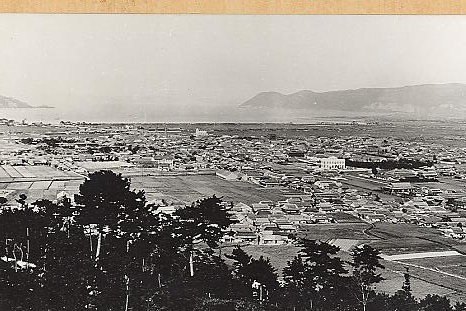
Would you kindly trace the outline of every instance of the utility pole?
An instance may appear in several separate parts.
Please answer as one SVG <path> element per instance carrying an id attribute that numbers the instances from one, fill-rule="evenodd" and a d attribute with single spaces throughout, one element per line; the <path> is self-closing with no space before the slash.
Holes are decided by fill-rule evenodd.
<path id="1" fill-rule="evenodd" d="M 27 238 L 27 245 L 26 262 L 26 267 L 28 271 L 29 269 L 29 256 L 30 248 L 29 231 L 29 227 L 26 228 Z"/>
<path id="2" fill-rule="evenodd" d="M 125 307 L 125 311 L 128 311 L 129 303 L 129 289 L 130 291 L 129 285 L 130 279 L 128 275 L 126 274 L 125 273 L 126 287 L 126 294 Z M 128 239 L 127 243 L 127 247 L 126 249 L 127 251 L 127 255 L 129 252 L 130 241 Z"/>
<path id="3" fill-rule="evenodd" d="M 91 258 L 92 260 L 93 252 L 93 246 L 92 235 L 92 231 L 90 225 L 88 226 L 89 232 L 89 236 L 90 248 L 90 252 Z"/>
<path id="4" fill-rule="evenodd" d="M 126 274 L 125 276 L 126 282 L 126 294 L 125 307 L 125 311 L 128 311 L 129 303 L 129 278 Z"/>
<path id="5" fill-rule="evenodd" d="M 193 277 L 194 275 L 193 259 L 193 251 L 190 251 L 189 265 L 190 269 L 190 276 Z"/>
<path id="6" fill-rule="evenodd" d="M 14 260 L 14 264 L 15 272 L 17 272 L 17 259 L 15 251 L 16 251 L 17 244 L 15 243 L 13 246 L 13 252 L 12 252 Z"/>

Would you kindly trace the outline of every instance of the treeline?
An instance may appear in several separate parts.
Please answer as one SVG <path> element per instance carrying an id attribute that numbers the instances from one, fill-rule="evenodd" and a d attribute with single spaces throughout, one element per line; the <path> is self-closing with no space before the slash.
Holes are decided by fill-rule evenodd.
<path id="1" fill-rule="evenodd" d="M 109 171 L 92 173 L 82 185 L 73 205 L 69 199 L 63 198 L 56 202 L 41 200 L 28 204 L 24 195 L 18 199 L 19 208 L 8 207 L 3 199 L 0 217 L 0 310 L 147 310 L 216 310 L 220 311 L 239 310 L 338 310 L 345 311 L 368 310 L 411 310 L 466 310 L 466 304 L 451 305 L 447 298 L 434 295 L 417 301 L 412 295 L 409 274 L 406 272 L 404 286 L 394 295 L 377 294 L 373 287 L 382 280 L 379 252 L 367 245 L 356 248 L 352 253 L 352 261 L 347 263 L 337 256 L 339 248 L 323 242 L 296 239 L 301 251 L 283 270 L 283 279 L 280 283 L 277 271 L 266 257 L 253 258 L 238 246 L 230 253 L 221 255 L 220 240 L 228 231 L 228 227 L 233 223 L 226 204 L 216 197 L 204 199 L 178 210 L 172 215 L 158 213 L 158 207 L 147 203 L 144 192 L 131 190 L 129 180 Z"/>
<path id="2" fill-rule="evenodd" d="M 429 160 L 409 159 L 402 158 L 398 160 L 390 160 L 392 159 L 381 161 L 360 161 L 348 159 L 345 159 L 345 164 L 350 167 L 365 168 L 371 169 L 372 168 L 378 168 L 387 170 L 400 169 L 418 169 L 422 167 L 430 167 L 435 163 Z"/>

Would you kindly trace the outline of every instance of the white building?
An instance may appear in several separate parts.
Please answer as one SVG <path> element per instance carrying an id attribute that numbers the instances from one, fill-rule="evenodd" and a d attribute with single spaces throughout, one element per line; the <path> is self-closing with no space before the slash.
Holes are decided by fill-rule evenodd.
<path id="1" fill-rule="evenodd" d="M 196 128 L 195 137 L 204 137 L 208 135 L 207 131 L 203 130 L 198 130 L 200 129 Z"/>
<path id="2" fill-rule="evenodd" d="M 323 169 L 345 169 L 345 159 L 340 159 L 336 157 L 332 156 L 331 157 L 325 158 L 321 158 L 320 161 L 320 167 Z"/>

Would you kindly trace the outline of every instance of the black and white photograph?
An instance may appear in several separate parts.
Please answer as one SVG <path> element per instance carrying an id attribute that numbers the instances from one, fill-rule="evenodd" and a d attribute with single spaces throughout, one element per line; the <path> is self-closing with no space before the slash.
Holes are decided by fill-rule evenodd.
<path id="1" fill-rule="evenodd" d="M 322 15 L 248 14 L 54 14 L 0 13 L 0 311 L 466 311 L 466 15 Z"/>

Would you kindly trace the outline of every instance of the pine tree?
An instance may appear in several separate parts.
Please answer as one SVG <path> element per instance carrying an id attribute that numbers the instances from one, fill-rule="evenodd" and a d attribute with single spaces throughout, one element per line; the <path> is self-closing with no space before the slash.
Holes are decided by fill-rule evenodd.
<path id="1" fill-rule="evenodd" d="M 457 302 L 454 306 L 454 310 L 457 311 L 466 311 L 466 303 L 462 302 Z"/>
<path id="2" fill-rule="evenodd" d="M 288 261 L 288 265 L 283 269 L 283 273 L 284 277 L 286 294 L 287 295 L 286 299 L 294 306 L 304 306 L 310 298 L 312 294 L 308 286 L 309 284 L 306 273 L 307 269 L 306 265 L 302 258 L 302 257 L 299 253 L 292 261 Z"/>
<path id="3" fill-rule="evenodd" d="M 219 241 L 223 236 L 226 230 L 234 221 L 229 217 L 231 216 L 220 198 L 215 196 L 198 201 L 190 206 L 180 209 L 175 212 L 175 216 L 179 218 L 179 227 L 176 233 L 185 240 L 185 244 L 190 245 L 201 242 L 205 243 L 210 247 L 217 247 Z"/>
<path id="4" fill-rule="evenodd" d="M 144 217 L 148 215 L 146 208 L 146 203 L 144 192 L 140 191 L 137 192 L 130 189 L 130 180 L 127 178 L 122 178 L 121 174 L 115 174 L 114 172 L 105 170 L 91 173 L 84 183 L 80 185 L 80 192 L 75 196 L 75 200 L 80 208 L 80 214 L 79 219 L 80 223 L 89 227 L 89 233 L 92 224 L 97 225 L 98 240 L 95 249 L 95 260 L 98 263 L 103 241 L 103 236 L 106 231 L 119 235 L 130 235 L 142 231 L 144 223 Z M 91 248 L 94 249 L 91 236 Z"/>
<path id="5" fill-rule="evenodd" d="M 450 304 L 450 302 L 448 298 L 444 296 L 435 295 L 431 295 L 429 294 L 423 299 L 419 302 L 419 310 L 426 311 L 453 311 L 453 309 Z"/>
<path id="6" fill-rule="evenodd" d="M 42 294 L 45 306 L 52 310 L 83 310 L 90 307 L 89 289 L 93 284 L 94 276 L 96 272 L 92 261 L 88 253 L 87 242 L 83 229 L 79 227 L 72 227 L 69 232 L 60 230 L 49 234 L 47 240 L 47 244 L 46 269 L 43 273 L 42 282 L 43 285 Z"/>
<path id="7" fill-rule="evenodd" d="M 180 241 L 179 251 L 183 254 L 186 259 L 190 276 L 194 276 L 194 263 L 196 254 L 200 254 L 200 248 L 195 246 L 201 243 L 205 244 L 210 248 L 216 248 L 220 240 L 224 235 L 227 228 L 235 221 L 230 220 L 230 215 L 221 200 L 214 195 L 213 197 L 204 199 L 182 209 L 177 210 L 174 215 L 175 218 L 173 230 L 174 238 Z"/>
<path id="8" fill-rule="evenodd" d="M 411 295 L 411 285 L 410 278 L 409 269 L 410 268 L 406 267 L 406 271 L 404 274 L 404 281 L 402 287 L 402 291 L 407 295 Z"/>
<path id="9" fill-rule="evenodd" d="M 235 288 L 235 292 L 238 297 L 250 297 L 251 293 L 251 285 L 248 278 L 246 274 L 248 267 L 252 260 L 252 256 L 248 255 L 240 246 L 236 246 L 233 250 L 231 255 L 225 253 L 225 257 L 230 259 L 234 261 L 233 264 L 234 269 L 233 269 Z"/>
<path id="10" fill-rule="evenodd" d="M 240 246 L 236 246 L 233 250 L 231 255 L 226 254 L 225 256 L 230 259 L 234 260 L 235 272 L 238 273 L 240 269 L 246 266 L 251 262 L 252 256 L 251 256 L 244 251 Z"/>
<path id="11" fill-rule="evenodd" d="M 410 279 L 409 268 L 406 268 L 406 272 L 404 274 L 404 281 L 402 287 L 402 289 L 398 291 L 389 299 L 391 307 L 392 307 L 393 311 L 413 311 L 418 310 L 418 304 L 411 292 L 411 284 Z"/>
<path id="12" fill-rule="evenodd" d="M 245 273 L 246 277 L 248 278 L 251 285 L 255 282 L 259 283 L 259 291 L 263 291 L 259 295 L 262 300 L 274 299 L 275 292 L 279 289 L 278 276 L 276 270 L 271 264 L 269 258 L 265 259 L 262 255 L 259 259 L 252 259 L 250 263 L 247 267 Z"/>
<path id="13" fill-rule="evenodd" d="M 252 287 L 254 283 L 259 284 L 259 291 L 262 290 L 263 300 L 266 300 L 266 293 L 268 294 L 268 298 L 272 299 L 276 298 L 275 294 L 279 288 L 278 277 L 275 269 L 271 264 L 269 258 L 265 259 L 262 255 L 259 259 L 255 259 L 239 247 L 237 245 L 231 255 L 226 255 L 226 257 L 234 260 L 234 274 L 236 285 L 236 291 L 239 296 L 245 298 L 250 298 L 252 293 Z"/>
<path id="14" fill-rule="evenodd" d="M 363 245 L 354 249 L 352 253 L 353 262 L 350 264 L 353 268 L 353 274 L 352 272 L 353 279 L 359 291 L 358 299 L 361 303 L 364 311 L 366 311 L 368 302 L 373 291 L 373 285 L 378 283 L 383 280 L 380 273 L 376 273 L 378 269 L 384 269 L 384 266 L 380 262 L 381 259 L 379 251 L 368 245 Z"/>
<path id="15" fill-rule="evenodd" d="M 301 258 L 295 258 L 284 271 L 284 276 L 288 289 L 298 288 L 302 294 L 299 304 L 304 307 L 308 307 L 313 310 L 318 310 L 325 308 L 333 307 L 340 302 L 337 298 L 336 294 L 342 289 L 342 285 L 345 284 L 343 275 L 348 271 L 344 267 L 343 262 L 340 258 L 336 257 L 339 248 L 324 242 L 318 242 L 311 240 L 302 239 L 298 241 L 298 245 L 302 247 L 300 254 Z"/>

